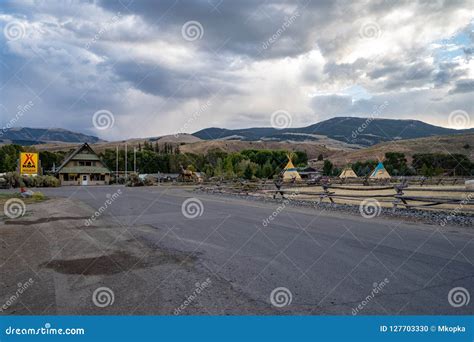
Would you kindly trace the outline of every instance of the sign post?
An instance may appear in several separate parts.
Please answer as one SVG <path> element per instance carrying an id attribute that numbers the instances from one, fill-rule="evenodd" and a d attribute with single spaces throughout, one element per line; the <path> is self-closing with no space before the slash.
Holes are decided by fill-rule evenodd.
<path id="1" fill-rule="evenodd" d="M 30 152 L 21 152 L 20 157 L 20 174 L 23 175 L 37 175 L 39 170 L 38 163 L 38 153 Z"/>

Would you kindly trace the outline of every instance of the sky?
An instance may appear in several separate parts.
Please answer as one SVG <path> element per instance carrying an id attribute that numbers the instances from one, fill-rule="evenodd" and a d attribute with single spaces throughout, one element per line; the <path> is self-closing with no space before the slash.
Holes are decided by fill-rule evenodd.
<path id="1" fill-rule="evenodd" d="M 0 127 L 58 127 L 93 135 L 109 140 L 193 132 L 210 127 L 234 128 L 255 127 L 300 127 L 338 116 L 371 117 L 420 120 L 436 125 L 460 129 L 474 127 L 473 101 L 474 79 L 473 41 L 474 37 L 474 7 L 472 1 L 305 1 L 209 0 L 194 1 L 98 0 L 2 0 L 0 7 Z"/>

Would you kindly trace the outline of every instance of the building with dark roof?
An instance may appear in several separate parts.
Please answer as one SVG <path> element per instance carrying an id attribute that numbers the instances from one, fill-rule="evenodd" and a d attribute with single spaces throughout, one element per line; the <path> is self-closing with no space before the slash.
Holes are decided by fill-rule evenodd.
<path id="1" fill-rule="evenodd" d="M 56 173 L 62 185 L 102 185 L 109 184 L 111 171 L 86 142 L 75 150 L 68 156 L 66 158 L 56 171 Z"/>

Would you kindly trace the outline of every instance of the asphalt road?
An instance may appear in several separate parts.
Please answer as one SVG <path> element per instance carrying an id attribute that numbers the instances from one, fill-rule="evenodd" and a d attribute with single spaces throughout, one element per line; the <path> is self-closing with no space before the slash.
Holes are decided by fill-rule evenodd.
<path id="1" fill-rule="evenodd" d="M 325 212 L 309 208 L 297 208 L 281 204 L 260 202 L 202 194 L 182 188 L 161 186 L 142 188 L 104 187 L 65 187 L 54 189 L 41 189 L 46 195 L 64 197 L 82 201 L 94 210 L 98 210 L 111 195 L 118 190 L 122 192 L 101 215 L 97 222 L 104 220 L 118 224 L 154 246 L 175 251 L 194 258 L 209 274 L 212 279 L 217 279 L 248 299 L 245 310 L 226 310 L 237 304 L 232 295 L 215 290 L 210 297 L 222 307 L 221 313 L 269 314 L 268 313 L 325 315 L 330 314 L 388 314 L 392 315 L 441 314 L 474 314 L 473 301 L 460 307 L 451 306 L 448 294 L 454 288 L 462 286 L 470 295 L 474 294 L 474 230 L 421 224 L 379 217 L 368 219 L 359 216 Z M 197 198 L 203 205 L 193 199 L 183 214 L 183 204 L 189 198 Z M 272 291 L 281 292 L 271 301 Z M 274 219 L 263 223 L 271 215 Z M 150 227 L 145 231 L 137 227 Z"/>

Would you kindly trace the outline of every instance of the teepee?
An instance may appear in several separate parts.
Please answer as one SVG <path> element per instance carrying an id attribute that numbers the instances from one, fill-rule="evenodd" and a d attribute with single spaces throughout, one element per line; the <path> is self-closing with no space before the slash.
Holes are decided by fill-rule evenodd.
<path id="1" fill-rule="evenodd" d="M 339 178 L 343 179 L 348 178 L 356 178 L 358 177 L 351 167 L 350 166 L 346 166 L 348 167 L 344 168 L 339 176 Z"/>
<path id="2" fill-rule="evenodd" d="M 369 178 L 372 179 L 390 179 L 391 177 L 390 175 L 385 168 L 382 162 L 379 162 L 377 166 L 370 176 Z"/>
<path id="3" fill-rule="evenodd" d="M 290 154 L 287 154 L 288 160 L 288 162 L 284 169 L 283 174 L 283 181 L 301 181 L 301 177 L 296 168 L 293 164 L 292 162 L 292 158 Z"/>

